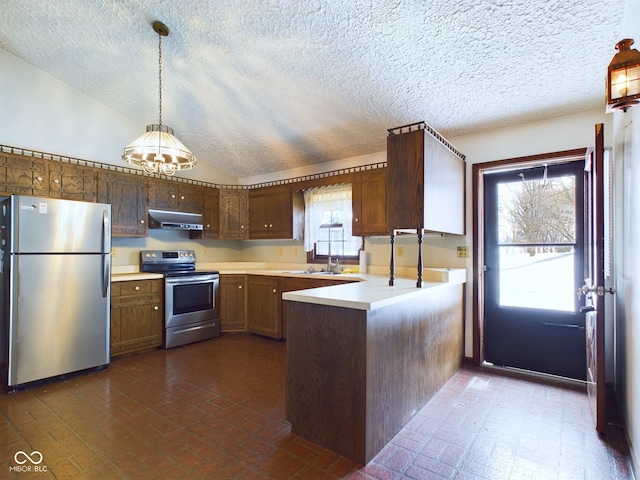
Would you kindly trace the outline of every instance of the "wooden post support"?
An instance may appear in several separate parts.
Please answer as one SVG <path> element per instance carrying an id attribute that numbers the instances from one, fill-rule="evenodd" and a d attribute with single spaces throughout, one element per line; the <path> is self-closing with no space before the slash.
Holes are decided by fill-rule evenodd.
<path id="1" fill-rule="evenodd" d="M 417 267 L 418 271 L 417 288 L 421 288 L 423 284 L 423 260 L 422 256 L 423 234 L 423 229 L 417 229 L 418 245 L 418 263 Z"/>
<path id="2" fill-rule="evenodd" d="M 395 230 L 392 230 L 391 232 L 390 241 L 391 245 L 390 268 L 390 273 L 389 286 L 393 286 L 394 285 L 395 273 L 395 257 L 394 252 L 395 250 L 394 246 L 395 242 Z"/>

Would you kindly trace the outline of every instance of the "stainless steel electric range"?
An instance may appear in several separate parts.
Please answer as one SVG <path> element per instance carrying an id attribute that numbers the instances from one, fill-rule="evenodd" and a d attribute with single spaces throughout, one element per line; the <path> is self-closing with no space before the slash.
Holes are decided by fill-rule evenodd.
<path id="1" fill-rule="evenodd" d="M 170 348 L 202 340 L 213 338 L 220 335 L 219 283 L 219 272 L 210 270 L 203 271 L 196 269 L 196 259 L 194 250 L 142 250 L 141 255 L 141 271 L 164 274 L 165 298 L 165 331 L 163 337 L 163 348 Z"/>

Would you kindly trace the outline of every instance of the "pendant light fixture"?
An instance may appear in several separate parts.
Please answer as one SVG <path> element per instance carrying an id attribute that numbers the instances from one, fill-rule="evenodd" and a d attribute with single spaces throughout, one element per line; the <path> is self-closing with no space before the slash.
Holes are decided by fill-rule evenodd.
<path id="1" fill-rule="evenodd" d="M 631 48 L 635 40 L 626 38 L 615 44 L 618 51 L 614 56 L 608 67 L 608 71 L 606 88 L 607 92 L 607 114 L 616 110 L 621 110 L 625 112 L 631 107 L 640 104 L 640 51 Z"/>
<path id="2" fill-rule="evenodd" d="M 146 126 L 146 133 L 135 140 L 123 150 L 122 159 L 129 164 L 142 167 L 147 173 L 156 174 L 173 175 L 176 171 L 190 169 L 194 167 L 197 161 L 195 157 L 173 134 L 173 129 L 162 124 L 162 37 L 169 36 L 169 29 L 161 22 L 155 21 L 152 25 L 154 31 L 158 34 L 159 44 L 158 48 L 159 82 L 159 124 L 151 124 Z"/>

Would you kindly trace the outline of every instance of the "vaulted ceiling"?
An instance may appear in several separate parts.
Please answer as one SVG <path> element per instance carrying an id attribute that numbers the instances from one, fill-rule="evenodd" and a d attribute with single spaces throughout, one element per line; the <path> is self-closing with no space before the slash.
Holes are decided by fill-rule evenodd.
<path id="1" fill-rule="evenodd" d="M 145 125 L 158 122 L 158 36 L 150 25 L 155 19 L 164 22 L 172 33 L 163 40 L 163 123 L 173 127 L 176 135 L 198 158 L 238 177 L 252 176 L 385 150 L 387 128 L 424 120 L 447 138 L 604 107 L 604 77 L 619 37 L 625 0 L 198 0 L 2 0 L 0 30 L 0 47 L 140 124 L 142 133 Z"/>

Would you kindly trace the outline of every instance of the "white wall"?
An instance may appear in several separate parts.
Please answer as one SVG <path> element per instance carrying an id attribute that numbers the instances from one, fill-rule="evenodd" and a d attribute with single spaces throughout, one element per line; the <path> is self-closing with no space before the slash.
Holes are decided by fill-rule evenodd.
<path id="1" fill-rule="evenodd" d="M 640 350 L 640 284 L 638 280 L 640 269 L 640 256 L 637 252 L 640 248 L 640 105 L 625 113 L 617 112 L 611 115 L 613 122 L 613 147 L 614 219 L 615 278 L 616 295 L 614 295 L 615 305 L 617 360 L 616 368 L 617 392 L 628 435 L 636 476 L 640 467 L 638 452 L 640 444 Z M 634 38 L 636 42 L 634 48 L 639 49 L 640 37 L 640 0 L 627 0 L 622 31 L 625 38 Z"/>
<path id="2" fill-rule="evenodd" d="M 614 183 L 616 187 L 614 200 L 615 218 L 614 229 L 615 247 L 615 278 L 616 344 L 619 354 L 616 359 L 617 391 L 632 447 L 640 444 L 640 412 L 634 405 L 640 405 L 640 349 L 636 347 L 640 344 L 640 284 L 637 280 L 640 269 L 640 257 L 637 253 L 640 243 L 640 106 L 626 113 L 614 113 Z M 639 465 L 634 452 L 635 466 Z"/>
<path id="3" fill-rule="evenodd" d="M 145 131 L 146 126 L 137 124 L 111 109 L 38 69 L 0 49 L 0 144 L 103 163 L 125 166 L 121 159 L 122 149 Z M 180 172 L 177 176 L 201 180 L 213 183 L 236 184 L 238 179 L 200 161 L 197 171 Z"/>

